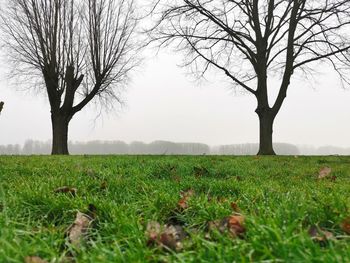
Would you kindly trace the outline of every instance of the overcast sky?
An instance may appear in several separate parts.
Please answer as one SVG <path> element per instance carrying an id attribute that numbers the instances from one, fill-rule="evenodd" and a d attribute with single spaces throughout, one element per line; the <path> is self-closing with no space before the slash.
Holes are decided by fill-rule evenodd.
<path id="1" fill-rule="evenodd" d="M 124 95 L 126 106 L 117 112 L 106 113 L 96 120 L 97 114 L 95 107 L 91 106 L 75 116 L 70 125 L 69 139 L 73 141 L 104 140 L 142 141 L 149 142 L 156 140 L 168 140 L 178 142 L 202 142 L 210 145 L 258 142 L 258 119 L 255 113 L 256 103 L 254 97 L 235 92 L 220 74 L 208 81 L 195 82 L 188 74 L 188 70 L 178 67 L 181 62 L 181 55 L 168 52 L 146 60 L 143 66 L 138 70 Z M 326 70 L 317 75 L 317 82 L 313 86 L 307 82 L 293 79 L 286 101 L 275 122 L 274 141 L 318 146 L 327 145 L 350 147 L 350 91 L 342 89 L 335 75 Z M 49 140 L 51 136 L 50 109 L 44 94 L 29 93 L 9 84 L 5 79 L 3 66 L 0 90 L 0 100 L 6 101 L 5 107 L 0 119 L 0 144 L 22 144 L 26 139 Z M 2 61 L 2 66 L 7 62 Z"/>

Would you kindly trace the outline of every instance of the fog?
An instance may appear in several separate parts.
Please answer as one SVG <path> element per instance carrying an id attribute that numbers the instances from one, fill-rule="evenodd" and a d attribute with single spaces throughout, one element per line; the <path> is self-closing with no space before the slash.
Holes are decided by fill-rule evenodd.
<path id="1" fill-rule="evenodd" d="M 138 141 L 128 143 L 121 141 L 90 141 L 88 142 L 69 142 L 70 153 L 74 155 L 81 155 L 85 154 L 98 155 L 156 155 L 255 155 L 258 150 L 258 143 L 253 143 L 226 145 L 211 146 L 201 143 L 178 143 L 166 141 L 155 141 L 150 143 L 146 143 Z M 350 148 L 344 148 L 331 146 L 315 147 L 308 145 L 296 145 L 284 143 L 275 143 L 275 149 L 277 154 L 282 155 L 350 155 Z M 22 145 L 0 145 L 0 155 L 49 155 L 51 151 L 51 141 L 40 141 L 28 140 Z"/>
<path id="2" fill-rule="evenodd" d="M 114 110 L 100 113 L 100 109 L 93 105 L 85 109 L 72 120 L 69 133 L 69 140 L 82 142 L 93 141 L 123 141 L 130 145 L 133 141 L 142 141 L 149 144 L 154 141 L 195 142 L 209 145 L 212 153 L 220 145 L 256 144 L 258 140 L 258 119 L 254 111 L 256 106 L 255 99 L 237 90 L 233 90 L 225 77 L 212 71 L 207 80 L 195 81 L 187 70 L 178 66 L 181 62 L 181 55 L 164 52 L 157 55 L 147 55 L 144 63 L 132 77 L 132 81 L 123 95 L 125 103 L 123 107 L 116 106 Z M 320 67 L 314 81 L 308 81 L 298 76 L 294 77 L 285 103 L 276 119 L 274 130 L 274 141 L 298 145 L 300 154 L 350 154 L 341 148 L 350 148 L 350 91 L 342 89 L 337 76 Z M 47 141 L 51 139 L 50 109 L 43 93 L 28 90 L 26 85 L 17 85 L 7 80 L 7 71 L 3 63 L 1 73 L 0 100 L 6 103 L 0 118 L 0 145 L 19 144 L 22 148 L 26 140 Z M 319 150 L 320 147 L 332 145 L 332 150 Z M 232 152 L 218 152 L 226 155 Z M 311 145 L 304 148 L 300 145 Z M 88 149 L 86 153 L 95 151 Z M 158 154 L 164 154 L 161 150 Z"/>
<path id="3" fill-rule="evenodd" d="M 212 70 L 201 80 L 194 79 L 188 69 L 179 66 L 183 61 L 183 54 L 177 53 L 170 49 L 164 49 L 159 52 L 151 48 L 147 48 L 143 55 L 145 61 L 131 76 L 131 81 L 123 93 L 123 106 L 116 104 L 114 109 L 106 111 L 93 104 L 86 107 L 74 117 L 69 126 L 69 140 L 80 145 L 93 141 L 108 142 L 121 141 L 130 146 L 135 140 L 148 145 L 155 141 L 163 141 L 181 143 L 197 143 L 208 146 L 210 150 L 204 153 L 237 154 L 255 153 L 259 135 L 259 124 L 256 110 L 256 99 L 239 89 L 233 89 L 229 79 L 219 71 Z M 294 75 L 285 101 L 275 121 L 273 138 L 276 143 L 276 151 L 281 153 L 285 152 L 279 145 L 289 145 L 296 146 L 300 154 L 347 154 L 350 147 L 350 90 L 342 88 L 337 74 L 322 64 L 314 63 L 312 67 L 315 74 L 311 76 Z M 46 94 L 27 83 L 16 83 L 16 78 L 9 79 L 10 71 L 7 67 L 6 50 L 0 48 L 0 101 L 4 101 L 5 105 L 0 117 L 0 143 L 3 153 L 12 153 L 7 150 L 8 145 L 18 145 L 19 153 L 28 140 L 48 143 L 52 136 L 50 114 L 50 108 Z M 268 79 L 272 87 L 271 100 L 275 97 L 279 81 Z M 74 149 L 71 142 L 71 153 L 96 153 L 101 151 L 86 147 L 86 152 Z M 48 153 L 47 149 L 37 153 Z M 227 145 L 234 145 L 231 150 Z M 286 152 L 295 153 L 294 149 Z M 163 154 L 161 149 L 156 154 Z M 188 150 L 181 150 L 185 154 Z"/>

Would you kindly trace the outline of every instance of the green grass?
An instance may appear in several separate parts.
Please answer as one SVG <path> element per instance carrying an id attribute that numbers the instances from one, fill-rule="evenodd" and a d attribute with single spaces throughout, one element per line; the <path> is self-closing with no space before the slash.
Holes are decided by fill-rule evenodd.
<path id="1" fill-rule="evenodd" d="M 350 157 L 344 157 L 216 157 L 116 156 L 83 156 L 79 157 L 0 157 L 0 262 L 23 262 L 26 256 L 38 255 L 49 262 L 59 262 L 68 254 L 73 254 L 77 262 L 350 262 L 350 236 L 342 231 L 339 223 L 350 215 Z M 182 251 L 174 252 L 147 246 L 146 227 L 148 221 L 168 222 L 174 216 L 184 226 L 188 234 Z M 236 201 L 246 219 L 246 232 L 243 238 L 233 238 L 229 235 L 216 233 L 210 240 L 206 236 L 206 228 L 208 221 L 219 219 L 231 214 L 230 202 Z M 70 248 L 65 239 L 66 230 L 74 220 L 77 211 L 84 211 L 90 203 L 97 207 L 97 218 L 85 243 L 79 248 Z M 333 233 L 336 238 L 323 242 L 315 242 L 308 234 L 309 227 L 315 224 Z M 189 208 L 182 212 L 176 209 L 180 196 L 180 191 L 193 188 L 196 194 L 188 201 Z M 66 185 L 78 188 L 77 196 L 53 193 L 55 189 Z M 326 178 L 317 180 L 318 171 L 325 166 L 331 167 L 335 181 Z M 99 189 L 104 180 L 107 184 L 107 189 Z"/>

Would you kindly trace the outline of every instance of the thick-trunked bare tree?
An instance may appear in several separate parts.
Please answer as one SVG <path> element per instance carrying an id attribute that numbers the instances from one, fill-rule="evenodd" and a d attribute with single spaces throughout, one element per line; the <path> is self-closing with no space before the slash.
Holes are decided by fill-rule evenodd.
<path id="1" fill-rule="evenodd" d="M 239 86 L 255 97 L 257 101 L 256 112 L 260 121 L 260 144 L 259 155 L 271 155 L 275 154 L 272 141 L 273 123 L 287 95 L 287 91 L 294 73 L 301 72 L 308 74 L 314 74 L 311 69 L 319 62 L 325 62 L 338 72 L 344 84 L 349 84 L 349 78 L 350 63 L 349 59 L 350 37 L 350 0 L 344 0 L 172 0 L 158 0 L 153 7 L 153 16 L 156 21 L 154 28 L 150 31 L 152 38 L 158 42 L 160 46 L 170 45 L 185 53 L 185 65 L 192 65 L 195 72 L 202 75 L 210 68 L 218 69 L 230 78 L 233 84 Z M 270 106 L 268 96 L 271 84 L 268 80 L 271 75 L 280 72 L 281 78 L 277 99 Z"/>

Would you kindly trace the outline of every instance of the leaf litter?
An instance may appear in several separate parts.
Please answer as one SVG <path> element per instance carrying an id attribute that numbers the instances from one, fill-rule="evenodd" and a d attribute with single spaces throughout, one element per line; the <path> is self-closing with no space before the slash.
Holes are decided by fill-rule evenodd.
<path id="1" fill-rule="evenodd" d="M 342 230 L 343 231 L 347 234 L 349 234 L 350 236 L 350 217 L 349 217 L 345 219 L 341 222 L 340 226 Z"/>
<path id="2" fill-rule="evenodd" d="M 77 212 L 75 220 L 72 225 L 68 228 L 67 233 L 68 242 L 74 246 L 79 246 L 81 243 L 86 237 L 88 233 L 88 232 L 91 228 L 91 226 L 96 217 L 96 208 L 94 205 L 90 204 L 87 212 L 83 213 L 79 211 Z"/>
<path id="3" fill-rule="evenodd" d="M 184 210 L 188 208 L 189 207 L 188 202 L 191 197 L 194 196 L 194 190 L 192 189 L 190 189 L 186 191 L 181 193 L 181 198 L 178 202 L 178 206 L 179 208 Z"/>
<path id="4" fill-rule="evenodd" d="M 318 225 L 312 225 L 309 230 L 308 233 L 312 240 L 322 243 L 324 243 L 330 240 L 336 239 L 333 233 L 317 226 Z"/>
<path id="5" fill-rule="evenodd" d="M 183 227 L 183 222 L 171 219 L 167 224 L 162 224 L 157 221 L 151 221 L 147 223 L 145 234 L 147 241 L 147 246 L 151 246 L 161 248 L 178 252 L 182 250 L 184 246 L 183 243 L 184 239 L 189 236 Z M 210 239 L 210 232 L 217 230 L 221 233 L 228 233 L 233 238 L 240 237 L 238 238 L 243 238 L 246 231 L 244 224 L 245 220 L 245 217 L 239 213 L 240 209 L 235 201 L 230 204 L 233 213 L 231 215 L 217 220 L 211 221 L 207 223 L 207 230 L 206 237 Z M 182 213 L 189 208 L 188 200 L 195 195 L 194 189 L 189 189 L 189 190 L 181 192 L 181 197 L 178 202 L 176 210 Z"/>
<path id="6" fill-rule="evenodd" d="M 60 187 L 54 190 L 54 193 L 62 193 L 71 194 L 72 196 L 76 196 L 78 190 L 76 189 L 78 188 L 76 188 L 65 186 L 61 187 Z"/>
<path id="7" fill-rule="evenodd" d="M 172 223 L 162 224 L 156 221 L 150 221 L 146 227 L 145 235 L 147 239 L 147 246 L 155 246 L 159 248 L 179 252 L 184 248 L 183 243 L 184 239 L 189 236 L 182 225 L 178 223 Z M 245 222 L 246 218 L 240 212 L 240 208 L 236 202 L 231 202 L 230 205 L 233 212 L 232 214 L 221 219 L 214 220 L 207 223 L 207 229 L 206 238 L 211 238 L 210 233 L 217 230 L 220 233 L 227 233 L 233 238 L 243 238 L 246 231 Z M 78 211 L 75 220 L 66 232 L 67 238 L 69 243 L 76 247 L 80 246 L 82 242 L 87 236 L 92 224 L 96 217 L 96 209 L 94 205 L 89 205 L 88 211 L 84 213 Z M 335 238 L 334 234 L 315 225 L 309 228 L 308 234 L 313 240 L 322 244 Z M 195 194 L 194 189 L 189 189 L 180 193 L 180 199 L 177 204 L 178 211 L 182 212 L 189 208 L 189 201 Z M 76 188 L 64 186 L 53 191 L 56 193 L 69 193 L 74 196 L 77 192 Z M 350 218 L 347 218 L 341 222 L 340 227 L 345 233 L 350 234 Z M 25 257 L 25 263 L 43 263 L 48 262 L 36 256 Z M 324 167 L 319 172 L 318 178 L 321 179 L 329 176 L 332 171 L 330 167 Z M 103 181 L 100 188 L 107 189 L 107 182 Z M 198 174 L 206 174 L 202 171 Z"/>
<path id="8" fill-rule="evenodd" d="M 152 221 L 147 224 L 145 236 L 148 238 L 147 243 L 148 246 L 157 246 L 160 248 L 164 248 L 169 250 L 178 251 L 182 250 L 183 246 L 182 242 L 187 235 L 182 226 L 169 224 L 162 225 L 158 222 Z"/>
<path id="9" fill-rule="evenodd" d="M 332 170 L 330 167 L 324 167 L 319 171 L 318 178 L 318 179 L 322 179 L 327 177 L 331 174 Z"/>

